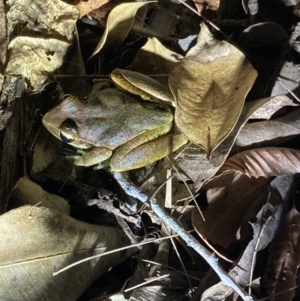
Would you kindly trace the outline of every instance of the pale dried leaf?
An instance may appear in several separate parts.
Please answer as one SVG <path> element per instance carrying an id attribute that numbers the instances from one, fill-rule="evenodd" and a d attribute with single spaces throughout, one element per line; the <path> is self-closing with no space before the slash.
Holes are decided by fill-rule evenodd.
<path id="1" fill-rule="evenodd" d="M 299 150 L 284 148 L 268 147 L 270 148 L 261 148 L 245 151 L 231 157 L 225 161 L 223 165 L 220 169 L 218 173 L 221 173 L 227 170 L 236 170 L 246 174 L 247 176 L 252 177 L 265 177 L 276 176 L 284 174 L 291 174 L 300 172 L 300 152 Z"/>
<path id="2" fill-rule="evenodd" d="M 239 151 L 246 149 L 253 148 L 259 148 L 263 147 L 274 146 L 294 137 L 300 134 L 300 116 L 299 111 L 294 111 L 287 114 L 280 118 L 265 121 L 250 123 L 245 124 L 241 129 L 237 137 L 234 145 L 239 147 Z"/>
<path id="3" fill-rule="evenodd" d="M 100 7 L 110 1 L 108 0 L 89 0 L 87 1 L 82 1 L 76 6 L 79 8 L 80 12 L 80 18 L 81 18 L 89 13 L 94 10 Z"/>
<path id="4" fill-rule="evenodd" d="M 277 236 L 272 242 L 269 249 L 270 254 L 267 265 L 266 273 L 264 279 L 266 283 L 267 289 L 269 295 L 282 292 L 296 286 L 296 273 L 300 263 L 300 213 L 293 207 L 286 216 Z M 275 297 L 268 298 L 273 301 L 279 301 L 283 300 L 288 301 L 292 301 L 295 294 L 294 289 L 283 293 Z"/>
<path id="5" fill-rule="evenodd" d="M 288 106 L 299 106 L 299 103 L 296 103 L 295 101 L 288 97 L 284 95 L 280 95 L 278 96 L 267 98 L 270 100 L 269 101 L 252 114 L 249 119 L 270 119 L 273 114 L 283 107 Z"/>
<path id="6" fill-rule="evenodd" d="M 203 186 L 203 189 L 207 190 L 207 195 L 208 209 L 203 212 L 205 220 L 204 222 L 196 208 L 193 211 L 192 219 L 193 225 L 198 234 L 204 239 L 206 239 L 215 244 L 221 245 L 225 248 L 238 239 L 238 232 L 245 214 L 251 202 L 255 200 L 265 188 L 266 183 L 266 179 L 262 178 L 258 179 L 253 178 L 249 178 L 241 173 L 237 172 L 227 172 L 220 176 L 213 179 Z"/>
<path id="7" fill-rule="evenodd" d="M 176 124 L 189 140 L 198 145 L 206 151 L 209 156 L 230 133 L 235 125 L 239 117 L 244 104 L 245 98 L 256 78 L 257 73 L 243 54 L 237 48 L 225 41 L 222 42 L 215 40 L 208 30 L 206 26 L 202 26 L 197 45 L 189 51 L 185 59 L 182 60 L 180 64 L 176 66 L 170 75 L 169 82 L 170 88 L 174 95 L 176 102 L 175 120 Z"/>
<path id="8" fill-rule="evenodd" d="M 25 37 L 20 36 L 12 40 L 9 45 L 9 60 L 5 72 L 6 75 L 17 76 L 21 75 L 28 80 L 32 89 L 38 91 L 49 81 L 48 74 L 52 74 L 56 70 L 63 64 L 63 60 L 67 50 L 70 45 L 68 42 L 56 39 L 43 37 Z"/>
<path id="9" fill-rule="evenodd" d="M 125 251 L 97 258 L 74 267 L 56 276 L 52 274 L 64 267 L 81 259 L 127 245 L 123 232 L 113 228 L 93 225 L 81 222 L 53 209 L 25 206 L 6 213 L 0 217 L 0 263 L 1 267 L 0 280 L 0 289 L 1 301 L 38 301 L 42 300 L 57 301 L 75 301 L 85 291 L 88 286 L 102 274 L 128 257 L 130 252 Z"/>
<path id="10" fill-rule="evenodd" d="M 21 177 L 15 185 L 10 194 L 9 199 L 9 203 L 10 207 L 14 203 L 15 207 L 23 205 L 35 205 L 39 203 L 43 206 L 51 209 L 55 209 L 64 213 L 68 215 L 70 214 L 70 206 L 68 202 L 60 196 L 53 194 L 49 193 L 41 188 L 40 186 L 33 182 L 27 177 Z"/>
<path id="11" fill-rule="evenodd" d="M 289 94 L 290 92 L 296 90 L 299 86 L 300 72 L 298 66 L 297 66 L 292 62 L 285 62 L 282 67 L 276 82 L 272 90 L 271 95 L 272 96 Z"/>
<path id="12" fill-rule="evenodd" d="M 132 27 L 134 22 L 135 15 L 138 9 L 146 4 L 150 3 L 154 3 L 156 1 L 150 1 L 148 2 L 140 2 L 124 3 L 119 5 L 112 9 L 108 17 L 107 21 L 107 25 L 105 30 L 98 44 L 93 52 L 91 56 L 92 58 L 96 54 L 103 49 L 107 49 L 111 47 L 116 47 L 124 41 Z"/>

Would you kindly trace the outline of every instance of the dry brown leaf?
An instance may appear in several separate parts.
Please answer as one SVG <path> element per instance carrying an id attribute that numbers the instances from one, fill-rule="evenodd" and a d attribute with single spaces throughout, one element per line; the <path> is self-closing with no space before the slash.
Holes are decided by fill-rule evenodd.
<path id="1" fill-rule="evenodd" d="M 82 1 L 76 6 L 79 8 L 80 12 L 80 18 L 81 18 L 89 13 L 94 10 L 100 7 L 110 1 L 111 0 L 90 0 L 86 1 Z"/>
<path id="2" fill-rule="evenodd" d="M 146 4 L 157 2 L 155 1 L 151 1 L 147 2 L 140 2 L 124 3 L 119 5 L 112 9 L 108 17 L 107 21 L 107 25 L 105 31 L 102 36 L 98 44 L 93 52 L 91 56 L 92 57 L 103 49 L 107 49 L 111 47 L 116 47 L 124 41 L 132 27 L 134 22 L 135 15 L 138 9 Z"/>
<path id="3" fill-rule="evenodd" d="M 270 148 L 261 148 L 245 151 L 231 157 L 225 161 L 223 165 L 220 169 L 218 173 L 221 173 L 228 170 L 234 170 L 239 171 L 245 174 L 250 177 L 265 177 L 276 176 L 284 174 L 291 174 L 300 172 L 300 152 L 299 150 L 284 148 L 268 147 Z"/>
<path id="4" fill-rule="evenodd" d="M 281 293 L 284 291 L 296 286 L 296 273 L 300 263 L 300 213 L 294 208 L 292 208 L 285 217 L 283 224 L 276 237 L 272 242 L 269 249 L 270 254 L 267 265 L 266 273 L 264 278 L 267 288 L 268 294 L 283 293 L 275 297 L 268 298 L 273 301 L 292 301 L 295 294 L 295 290 L 292 290 Z"/>
<path id="5" fill-rule="evenodd" d="M 273 114 L 283 107 L 288 106 L 299 106 L 299 103 L 297 103 L 290 98 L 284 95 L 278 95 L 280 96 L 270 97 L 268 102 L 262 106 L 256 111 L 251 115 L 249 119 L 270 119 Z"/>
<path id="6" fill-rule="evenodd" d="M 169 84 L 176 100 L 175 122 L 182 132 L 187 136 L 189 140 L 198 145 L 206 151 L 209 156 L 230 133 L 235 125 L 239 117 L 244 104 L 245 97 L 256 79 L 257 73 L 243 54 L 236 48 L 227 42 L 215 40 L 205 25 L 202 25 L 200 34 L 196 46 L 190 50 L 185 59 L 182 60 L 180 64 L 176 66 L 170 75 Z"/>
<path id="7" fill-rule="evenodd" d="M 209 207 L 206 211 L 203 211 L 205 222 L 201 217 L 198 211 L 194 208 L 192 218 L 193 225 L 198 234 L 204 239 L 206 239 L 215 244 L 221 245 L 225 248 L 238 239 L 238 232 L 246 212 L 250 203 L 254 201 L 260 194 L 265 189 L 267 181 L 263 178 L 257 179 L 253 178 L 249 178 L 245 175 L 239 172 L 227 172 L 222 175 L 213 179 L 207 184 L 203 186 L 203 189 L 207 190 L 207 199 Z"/>
<path id="8" fill-rule="evenodd" d="M 245 124 L 241 129 L 237 137 L 235 142 L 235 146 L 237 146 L 239 151 L 241 151 L 252 148 L 258 148 L 271 146 L 275 146 L 279 144 L 300 134 L 300 117 L 299 110 L 288 113 L 280 118 L 258 122 L 250 123 Z"/>
<path id="9" fill-rule="evenodd" d="M 40 207 L 25 206 L 10 211 L 0 216 L 0 263 L 1 267 L 0 280 L 0 291 L 1 301 L 21 300 L 26 301 L 62 301 L 75 301 L 84 292 L 86 288 L 102 274 L 128 257 L 130 252 L 115 253 L 88 261 L 74 267 L 56 276 L 52 274 L 64 267 L 81 259 L 127 245 L 123 232 L 113 228 L 88 224 L 74 219 L 56 210 Z"/>

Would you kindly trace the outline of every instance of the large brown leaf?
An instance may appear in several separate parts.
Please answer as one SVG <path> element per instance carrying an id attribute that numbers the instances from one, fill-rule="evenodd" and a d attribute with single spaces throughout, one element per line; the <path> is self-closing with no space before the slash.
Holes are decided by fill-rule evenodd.
<path id="1" fill-rule="evenodd" d="M 126 259 L 130 255 L 127 251 L 93 259 L 72 268 L 56 276 L 52 273 L 72 263 L 90 256 L 100 254 L 106 251 L 121 247 L 127 244 L 122 231 L 113 228 L 93 225 L 78 221 L 61 212 L 51 209 L 40 207 L 25 206 L 8 212 L 0 217 L 0 291 L 1 301 L 38 301 L 42 300 L 57 301 L 75 301 L 92 282 L 112 267 Z"/>
<path id="2" fill-rule="evenodd" d="M 227 170 L 236 170 L 244 173 L 250 177 L 265 177 L 276 176 L 284 174 L 291 174 L 300 172 L 300 152 L 299 150 L 284 148 L 268 147 L 270 148 L 261 148 L 245 151 L 231 157 L 225 161 L 223 165 L 220 169 L 218 173 L 221 173 Z"/>
<path id="3" fill-rule="evenodd" d="M 209 156 L 225 138 L 229 135 L 236 123 L 239 117 L 244 104 L 245 97 L 256 79 L 257 73 L 243 54 L 237 48 L 225 41 L 219 41 L 214 39 L 205 25 L 202 25 L 196 46 L 190 50 L 185 59 L 182 60 L 180 64 L 176 66 L 170 75 L 169 84 L 176 100 L 175 120 L 177 125 L 184 134 L 194 143 L 198 145 L 206 151 Z"/>
<path id="4" fill-rule="evenodd" d="M 241 127 L 245 124 L 251 115 L 259 108 L 269 100 L 267 99 L 260 99 L 255 101 L 246 103 L 243 109 L 240 117 L 234 128 L 228 136 L 219 147 L 213 152 L 209 161 L 207 159 L 206 152 L 195 145 L 191 145 L 187 147 L 178 159 L 177 163 L 181 171 L 183 171 L 191 180 L 195 181 L 195 189 L 198 190 L 200 189 L 204 182 L 214 175 L 219 169 L 226 159 L 239 132 Z"/>

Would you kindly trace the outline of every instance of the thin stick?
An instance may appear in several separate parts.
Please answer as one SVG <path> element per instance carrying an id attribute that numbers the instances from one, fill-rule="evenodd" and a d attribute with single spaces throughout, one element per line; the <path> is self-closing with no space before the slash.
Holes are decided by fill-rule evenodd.
<path id="1" fill-rule="evenodd" d="M 154 197 L 149 198 L 142 192 L 137 188 L 130 183 L 121 173 L 112 173 L 122 188 L 127 194 L 136 198 L 143 203 L 149 202 L 152 209 L 161 220 L 162 220 L 176 233 L 186 242 L 188 246 L 192 248 L 205 259 L 207 263 L 211 266 L 218 275 L 225 285 L 230 287 L 245 301 L 253 301 L 253 298 L 244 291 L 226 272 L 219 264 L 217 258 L 203 246 L 192 236 L 184 229 L 181 226 L 178 222 L 159 205 Z"/>

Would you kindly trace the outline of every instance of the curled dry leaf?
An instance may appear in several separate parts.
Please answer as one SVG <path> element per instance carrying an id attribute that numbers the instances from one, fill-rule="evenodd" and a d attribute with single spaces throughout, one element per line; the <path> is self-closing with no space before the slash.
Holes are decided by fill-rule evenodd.
<path id="1" fill-rule="evenodd" d="M 192 221 L 194 227 L 197 232 L 203 239 L 222 246 L 226 248 L 233 242 L 235 242 L 239 237 L 238 233 L 245 214 L 250 204 L 264 191 L 267 182 L 265 178 L 261 178 L 257 179 L 253 178 L 249 178 L 245 175 L 239 172 L 234 172 L 230 171 L 213 179 L 203 186 L 203 189 L 207 190 L 208 209 L 203 212 L 205 220 L 204 222 L 199 213 L 196 209 L 193 210 Z M 262 199 L 263 203 L 266 200 Z"/>
<path id="2" fill-rule="evenodd" d="M 1 267 L 0 280 L 0 291 L 1 301 L 21 300 L 26 301 L 38 301 L 43 300 L 48 301 L 75 301 L 86 289 L 96 279 L 111 268 L 124 260 L 130 255 L 130 251 L 117 252 L 103 257 L 99 257 L 76 266 L 56 276 L 52 273 L 66 266 L 79 260 L 127 245 L 123 232 L 113 228 L 88 224 L 74 219 L 61 212 L 51 209 L 40 207 L 24 206 L 10 211 L 0 216 L 0 263 Z"/>
<path id="3" fill-rule="evenodd" d="M 225 41 L 221 41 L 215 40 L 205 25 L 202 25 L 200 34 L 196 46 L 190 50 L 186 57 L 174 69 L 170 75 L 169 84 L 176 100 L 175 122 L 182 132 L 194 143 L 198 145 L 206 151 L 209 156 L 230 133 L 235 125 L 239 117 L 244 104 L 245 98 L 256 78 L 257 73 L 243 54 L 235 47 Z"/>
<path id="4" fill-rule="evenodd" d="M 265 177 L 276 176 L 284 174 L 291 174 L 300 172 L 300 152 L 299 150 L 284 148 L 268 147 L 270 148 L 261 148 L 245 151 L 231 157 L 225 161 L 223 165 L 220 169 L 218 173 L 221 173 L 228 170 L 234 170 L 239 171 L 245 174 L 250 177 Z"/>
<path id="5" fill-rule="evenodd" d="M 284 95 L 277 95 L 279 96 L 271 97 L 270 96 L 269 101 L 262 106 L 251 115 L 249 119 L 270 119 L 273 114 L 283 107 L 288 106 L 299 106 L 299 103 L 296 102 L 290 98 Z"/>
<path id="6" fill-rule="evenodd" d="M 275 146 L 279 144 L 300 134 L 300 117 L 299 110 L 290 112 L 282 117 L 270 120 L 263 121 L 245 124 L 241 129 L 237 138 L 235 142 L 235 146 L 237 146 L 240 151 L 252 148 L 258 148 L 271 146 Z"/>
<path id="7" fill-rule="evenodd" d="M 134 22 L 135 15 L 138 9 L 144 5 L 149 3 L 153 3 L 157 1 L 151 1 L 147 2 L 138 2 L 124 3 L 119 5 L 112 9 L 108 17 L 107 22 L 106 28 L 98 44 L 92 54 L 91 58 L 103 49 L 107 49 L 111 47 L 116 47 L 124 41 L 132 27 Z"/>
<path id="8" fill-rule="evenodd" d="M 272 242 L 269 250 L 270 254 L 267 265 L 266 273 L 264 278 L 267 288 L 268 294 L 283 293 L 275 297 L 269 298 L 273 301 L 279 301 L 283 300 L 288 301 L 292 301 L 295 294 L 295 290 L 288 290 L 291 288 L 296 286 L 296 273 L 300 263 L 300 213 L 294 208 L 292 208 L 285 217 L 283 224 L 276 237 Z"/>

